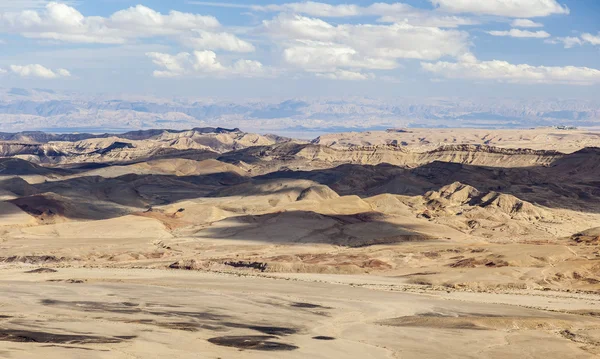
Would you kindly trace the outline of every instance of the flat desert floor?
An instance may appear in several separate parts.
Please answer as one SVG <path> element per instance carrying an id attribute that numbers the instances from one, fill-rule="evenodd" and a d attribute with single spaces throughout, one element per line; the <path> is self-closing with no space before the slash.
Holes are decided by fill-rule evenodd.
<path id="1" fill-rule="evenodd" d="M 0 357 L 6 358 L 304 358 L 593 358 L 600 354 L 596 345 L 600 337 L 600 319 L 590 315 L 600 304 L 599 297 L 547 292 L 538 293 L 522 291 L 511 294 L 459 293 L 419 290 L 384 277 L 360 276 L 311 275 L 260 277 L 197 272 L 154 270 L 64 268 L 32 272 L 19 268 L 0 271 L 0 289 L 3 295 L 0 301 Z"/>

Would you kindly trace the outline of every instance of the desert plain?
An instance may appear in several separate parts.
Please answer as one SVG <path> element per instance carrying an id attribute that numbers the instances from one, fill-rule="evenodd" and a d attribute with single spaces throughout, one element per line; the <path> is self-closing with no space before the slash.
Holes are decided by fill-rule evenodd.
<path id="1" fill-rule="evenodd" d="M 394 129 L 378 132 L 331 134 L 307 141 L 219 128 L 198 128 L 186 131 L 154 130 L 111 135 L 20 133 L 0 135 L 0 358 L 510 358 L 593 358 L 600 355 L 600 166 L 599 133 L 585 130 L 548 128 L 513 130 Z"/>

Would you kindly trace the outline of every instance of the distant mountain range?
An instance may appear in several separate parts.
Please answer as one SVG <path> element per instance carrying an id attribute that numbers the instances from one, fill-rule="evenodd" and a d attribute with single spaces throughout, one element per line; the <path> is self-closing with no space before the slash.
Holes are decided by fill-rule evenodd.
<path id="1" fill-rule="evenodd" d="M 41 89 L 13 89 L 0 89 L 0 128 L 6 132 L 12 131 L 39 130 L 54 132 L 121 132 L 134 129 L 168 128 L 181 129 L 197 127 L 221 126 L 259 132 L 271 132 L 284 134 L 307 132 L 338 132 L 356 130 L 378 130 L 394 127 L 457 127 L 510 128 L 561 125 L 584 127 L 600 126 L 600 101 L 545 99 L 523 99 L 487 98 L 477 99 L 455 98 L 399 98 L 384 100 L 361 98 L 294 99 L 274 100 L 218 101 L 207 99 L 171 99 L 136 96 L 92 96 Z"/>

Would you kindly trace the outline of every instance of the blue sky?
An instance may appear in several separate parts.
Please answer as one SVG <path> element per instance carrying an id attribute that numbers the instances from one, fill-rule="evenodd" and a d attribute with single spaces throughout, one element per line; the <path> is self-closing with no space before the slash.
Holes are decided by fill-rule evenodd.
<path id="1" fill-rule="evenodd" d="M 343 96 L 393 97 L 398 96 L 468 96 L 594 98 L 600 89 L 600 2 L 593 0 L 409 0 L 402 2 L 337 1 L 305 2 L 246 1 L 210 2 L 179 0 L 83 0 L 56 2 L 41 0 L 0 0 L 0 87 L 41 87 L 90 93 L 101 92 L 148 95 L 232 98 Z"/>

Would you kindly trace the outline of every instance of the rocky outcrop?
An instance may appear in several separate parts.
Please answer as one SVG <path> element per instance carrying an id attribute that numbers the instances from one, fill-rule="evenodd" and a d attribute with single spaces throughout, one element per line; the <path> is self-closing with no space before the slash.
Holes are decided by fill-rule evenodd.
<path id="1" fill-rule="evenodd" d="M 592 245 L 596 245 L 600 244 L 600 227 L 596 227 L 574 234 L 570 239 L 574 242 L 579 244 Z"/>
<path id="2" fill-rule="evenodd" d="M 435 212 L 446 211 L 450 208 L 457 207 L 452 211 L 457 213 L 470 208 L 475 207 L 502 213 L 507 215 L 514 219 L 528 220 L 533 221 L 542 219 L 548 216 L 545 210 L 526 201 L 524 201 L 514 196 L 493 191 L 487 192 L 482 192 L 471 186 L 460 183 L 461 182 L 456 182 L 443 187 L 437 191 L 430 191 L 424 195 L 429 210 Z"/>
<path id="3" fill-rule="evenodd" d="M 208 128 L 195 128 L 191 130 L 150 130 L 129 132 L 124 134 L 82 135 L 75 136 L 46 134 L 41 132 L 31 133 L 27 136 L 16 134 L 0 134 L 0 157 L 20 157 L 32 162 L 48 164 L 119 162 L 126 162 L 139 161 L 166 155 L 170 153 L 182 153 L 188 150 L 197 150 L 218 153 L 223 153 L 258 146 L 269 146 L 291 141 L 287 138 L 273 135 L 261 135 L 242 132 L 238 129 Z"/>

